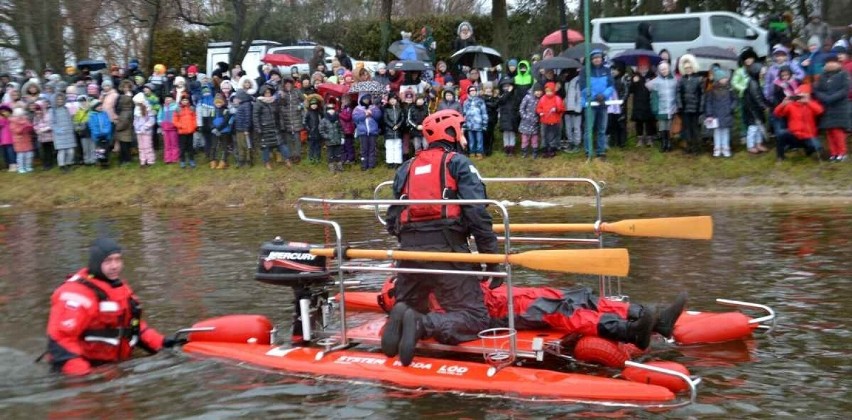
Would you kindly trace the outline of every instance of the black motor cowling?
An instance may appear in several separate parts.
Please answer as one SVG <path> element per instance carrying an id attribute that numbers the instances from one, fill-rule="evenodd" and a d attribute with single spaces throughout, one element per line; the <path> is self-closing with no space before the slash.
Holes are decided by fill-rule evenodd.
<path id="1" fill-rule="evenodd" d="M 277 236 L 275 239 L 262 245 L 258 259 L 258 264 L 255 276 L 256 280 L 269 284 L 296 287 L 302 287 L 330 281 L 333 274 L 326 265 L 326 257 L 313 255 L 309 252 L 311 248 L 320 248 L 321 246 L 298 242 L 287 242 Z"/>

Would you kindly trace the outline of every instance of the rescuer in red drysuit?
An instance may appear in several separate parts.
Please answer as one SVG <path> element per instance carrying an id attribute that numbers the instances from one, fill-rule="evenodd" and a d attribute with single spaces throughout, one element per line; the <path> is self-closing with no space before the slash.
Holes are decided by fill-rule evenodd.
<path id="1" fill-rule="evenodd" d="M 687 294 L 683 291 L 671 305 L 661 310 L 638 304 L 619 302 L 595 296 L 591 290 L 585 287 L 563 290 L 546 287 L 513 287 L 513 306 L 516 329 L 543 329 L 552 328 L 587 336 L 596 336 L 622 342 L 631 343 L 644 350 L 649 346 L 652 333 L 656 332 L 668 338 L 672 336 L 674 325 L 686 305 Z M 482 281 L 480 285 L 491 321 L 489 327 L 508 327 L 508 302 L 507 287 L 503 285 L 492 289 L 488 281 Z M 378 296 L 379 306 L 387 312 L 393 307 L 396 293 L 395 279 L 391 277 L 387 280 Z M 434 313 L 443 311 L 434 297 L 430 295 L 430 308 Z"/>
<path id="2" fill-rule="evenodd" d="M 95 241 L 91 247 L 88 266 L 78 271 L 55 290 L 51 298 L 51 308 L 47 326 L 48 344 L 47 353 L 55 369 L 67 375 L 79 376 L 91 373 L 93 366 L 129 359 L 133 350 L 137 345 L 150 353 L 156 353 L 164 347 L 171 347 L 180 342 L 173 338 L 165 338 L 141 319 L 141 305 L 131 289 L 120 277 L 123 266 L 120 246 L 114 240 L 102 238 Z"/>

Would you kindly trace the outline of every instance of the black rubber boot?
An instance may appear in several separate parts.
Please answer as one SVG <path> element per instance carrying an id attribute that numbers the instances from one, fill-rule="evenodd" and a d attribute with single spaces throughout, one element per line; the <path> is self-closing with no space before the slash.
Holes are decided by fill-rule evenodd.
<path id="1" fill-rule="evenodd" d="M 413 309 L 409 308 L 405 313 L 403 318 L 401 338 L 399 342 L 399 357 L 400 363 L 404 366 L 408 366 L 412 363 L 416 347 L 417 341 L 425 335 L 425 330 L 422 323 L 423 314 Z"/>
<path id="2" fill-rule="evenodd" d="M 653 331 L 662 335 L 667 338 L 671 338 L 672 336 L 675 323 L 682 313 L 686 305 L 688 297 L 687 292 L 680 292 L 673 303 L 659 312 L 659 318 L 654 327 Z"/>
<path id="3" fill-rule="evenodd" d="M 598 336 L 608 339 L 633 344 L 643 350 L 649 347 L 654 325 L 657 321 L 655 310 L 637 305 L 631 305 L 631 308 L 635 307 L 641 308 L 641 312 L 636 320 L 625 320 L 613 314 L 606 314 L 602 315 L 597 326 Z"/>
<path id="4" fill-rule="evenodd" d="M 393 357 L 397 355 L 401 338 L 404 315 L 410 309 L 405 303 L 397 302 L 393 307 L 390 312 L 388 320 L 385 325 L 381 339 L 381 347 L 384 354 L 388 357 Z"/>
<path id="5" fill-rule="evenodd" d="M 630 303 L 628 308 L 627 315 L 627 319 L 633 321 L 631 320 L 636 320 L 640 318 L 645 308 L 643 305 Z"/>

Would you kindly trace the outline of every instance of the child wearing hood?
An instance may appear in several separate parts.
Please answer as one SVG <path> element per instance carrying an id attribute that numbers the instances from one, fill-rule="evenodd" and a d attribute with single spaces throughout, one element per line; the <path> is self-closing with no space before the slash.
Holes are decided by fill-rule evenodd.
<path id="1" fill-rule="evenodd" d="M 826 130 L 826 135 L 829 145 L 830 161 L 837 162 L 842 162 L 847 159 L 846 134 L 850 127 L 850 102 L 846 99 L 850 89 L 850 77 L 843 68 L 838 56 L 832 53 L 826 56 L 824 67 L 824 72 L 817 82 L 814 88 L 814 96 L 823 106 L 825 111 L 820 120 L 820 128 Z"/>
<path id="2" fill-rule="evenodd" d="M 90 106 L 88 121 L 88 127 L 91 134 L 91 139 L 94 144 L 94 156 L 102 168 L 107 168 L 109 165 L 109 152 L 113 146 L 113 125 L 107 112 L 105 112 L 103 104 L 97 100 L 93 100 Z"/>
<path id="3" fill-rule="evenodd" d="M 198 120 L 199 131 L 203 141 L 203 149 L 206 157 L 210 162 L 212 169 L 216 164 L 213 160 L 212 152 L 213 148 L 212 122 L 215 115 L 215 111 L 213 89 L 212 85 L 208 84 L 202 84 L 200 90 L 200 95 L 196 109 Z"/>
<path id="4" fill-rule="evenodd" d="M 89 98 L 84 95 L 77 96 L 77 108 L 72 118 L 75 134 L 79 142 L 79 147 L 81 151 L 81 160 L 84 165 L 92 165 L 96 163 L 94 148 L 94 144 L 91 137 L 91 132 L 89 129 L 88 124 L 90 113 L 90 105 Z"/>
<path id="5" fill-rule="evenodd" d="M 376 140 L 380 130 L 380 125 L 382 114 L 381 109 L 372 103 L 372 96 L 368 93 L 360 93 L 358 101 L 358 105 L 353 112 L 353 120 L 356 125 L 356 136 L 360 139 L 361 145 L 361 170 L 365 171 L 376 167 Z"/>
<path id="6" fill-rule="evenodd" d="M 538 137 L 541 129 L 537 109 L 538 102 L 543 93 L 541 85 L 536 84 L 527 93 L 521 102 L 519 111 L 520 117 L 520 121 L 519 130 L 521 134 L 521 146 L 522 158 L 526 158 L 529 146 L 531 145 L 533 159 L 537 159 L 538 143 Z"/>
<path id="7" fill-rule="evenodd" d="M 322 99 L 318 96 L 311 95 L 307 100 L 307 109 L 304 118 L 303 125 L 308 134 L 309 152 L 308 156 L 310 162 L 315 164 L 320 162 L 321 158 L 322 144 L 322 138 L 319 130 L 320 122 L 323 117 L 322 112 Z"/>
<path id="8" fill-rule="evenodd" d="M 556 95 L 556 83 L 552 82 L 545 83 L 545 95 L 540 98 L 536 106 L 536 111 L 539 115 L 539 119 L 543 129 L 543 157 L 548 158 L 554 157 L 559 147 L 560 133 L 560 124 L 565 108 L 563 100 Z"/>
<path id="9" fill-rule="evenodd" d="M 438 104 L 437 111 L 440 111 L 446 109 L 451 109 L 456 111 L 462 114 L 462 109 L 460 103 L 457 101 L 455 91 L 451 88 L 445 88 L 443 92 L 443 100 Z"/>
<path id="10" fill-rule="evenodd" d="M 625 66 L 621 63 L 615 62 L 610 69 L 615 83 L 613 95 L 609 99 L 622 101 L 621 105 L 614 104 L 607 107 L 608 111 L 608 137 L 614 145 L 620 148 L 626 147 L 627 137 L 627 123 L 626 112 L 630 88 L 630 78 L 625 72 Z"/>
<path id="11" fill-rule="evenodd" d="M 688 154 L 700 154 L 699 116 L 704 111 L 703 88 L 704 83 L 701 77 L 697 73 L 699 69 L 697 61 L 691 54 L 684 54 L 679 61 L 679 69 L 681 74 L 681 78 L 678 82 L 677 87 L 677 103 L 682 119 L 682 125 L 681 138 L 686 139 Z"/>
<path id="12" fill-rule="evenodd" d="M 373 80 L 379 83 L 385 87 L 389 86 L 390 80 L 387 69 L 387 65 L 381 61 L 377 67 L 377 69 L 374 75 Z"/>
<path id="13" fill-rule="evenodd" d="M 484 132 L 487 127 L 488 121 L 488 114 L 484 100 L 479 95 L 479 89 L 478 85 L 472 84 L 468 88 L 467 99 L 463 104 L 464 126 L 468 136 L 468 148 L 473 158 L 482 159 L 484 151 Z"/>
<path id="14" fill-rule="evenodd" d="M 578 72 L 569 68 L 568 79 L 565 83 L 565 94 L 564 103 L 566 111 L 564 115 L 564 122 L 565 132 L 567 140 L 566 151 L 572 153 L 579 151 L 583 136 L 582 131 L 582 90 L 579 84 Z"/>
<path id="15" fill-rule="evenodd" d="M 66 106 L 66 96 L 63 92 L 55 95 L 55 106 L 50 109 L 50 117 L 52 124 L 54 139 L 54 143 L 57 153 L 57 161 L 58 165 L 63 172 L 69 171 L 74 163 L 74 155 L 77 144 L 74 129 L 74 125 L 71 114 Z"/>
<path id="16" fill-rule="evenodd" d="M 483 138 L 483 148 L 485 156 L 489 156 L 493 153 L 494 141 L 494 133 L 498 120 L 498 110 L 499 106 L 497 93 L 493 86 L 493 82 L 485 82 L 483 85 L 483 93 L 482 97 L 486 107 L 488 118 L 485 132 Z"/>
<path id="17" fill-rule="evenodd" d="M 334 103 L 329 102 L 326 106 L 326 112 L 323 119 L 321 120 L 319 129 L 321 138 L 326 145 L 328 156 L 328 168 L 332 173 L 343 172 L 342 152 L 342 148 L 345 141 L 342 128 L 336 108 Z"/>
<path id="18" fill-rule="evenodd" d="M 384 133 L 386 156 L 386 164 L 391 168 L 395 168 L 403 162 L 402 130 L 405 122 L 405 117 L 402 107 L 399 105 L 397 95 L 391 94 L 388 99 L 387 104 L 383 112 Z"/>
<path id="19" fill-rule="evenodd" d="M 239 168 L 245 165 L 252 166 L 251 152 L 252 148 L 251 141 L 253 106 L 251 94 L 244 90 L 238 90 L 233 97 L 231 101 L 236 109 L 234 119 L 233 129 L 236 133 L 235 150 L 236 167 Z"/>
<path id="20" fill-rule="evenodd" d="M 179 161 L 180 154 L 179 137 L 176 127 L 174 123 L 174 118 L 178 111 L 178 106 L 171 94 L 167 94 L 163 104 L 157 116 L 157 124 L 161 127 L 163 135 L 163 159 L 166 164 L 174 163 Z"/>
<path id="21" fill-rule="evenodd" d="M 756 154 L 769 150 L 762 145 L 766 110 L 769 106 L 766 101 L 760 87 L 760 79 L 763 66 L 759 63 L 754 63 L 748 68 L 749 82 L 743 96 L 743 122 L 747 127 L 747 149 L 749 153 Z"/>
<path id="22" fill-rule="evenodd" d="M 658 76 L 646 82 L 646 86 L 651 93 L 651 110 L 656 118 L 661 141 L 660 152 L 668 152 L 672 150 L 671 131 L 672 121 L 675 115 L 678 111 L 677 104 L 677 81 L 670 70 L 669 62 L 661 61 L 657 67 Z"/>
<path id="23" fill-rule="evenodd" d="M 16 155 L 17 171 L 19 174 L 28 173 L 33 171 L 32 165 L 34 154 L 34 148 L 32 140 L 33 130 L 33 126 L 28 117 L 25 109 L 17 107 L 13 110 L 8 122 L 12 137 L 14 151 Z"/>
<path id="24" fill-rule="evenodd" d="M 499 128 L 502 133 L 504 148 L 504 154 L 508 156 L 513 155 L 515 151 L 516 141 L 516 133 L 519 116 L 518 118 L 517 100 L 515 97 L 514 82 L 511 77 L 504 77 L 500 82 L 500 92 L 497 100 L 499 124 Z"/>
<path id="25" fill-rule="evenodd" d="M 137 137 L 140 166 L 144 167 L 155 164 L 156 158 L 153 146 L 153 131 L 156 121 L 155 115 L 143 93 L 138 93 L 133 98 L 133 102 L 137 105 L 134 114 L 133 127 Z"/>
<path id="26" fill-rule="evenodd" d="M 212 121 L 213 147 L 212 154 L 211 169 L 223 169 L 227 168 L 227 158 L 228 153 L 232 148 L 232 133 L 234 118 L 229 109 L 224 95 L 220 93 L 214 97 L 215 113 Z"/>
<path id="27" fill-rule="evenodd" d="M 734 124 L 734 113 L 737 108 L 737 96 L 731 88 L 729 83 L 730 77 L 728 72 L 721 69 L 715 69 L 713 76 L 714 83 L 712 90 L 707 93 L 705 97 L 705 126 L 712 129 L 713 133 L 714 144 L 713 157 L 731 157 L 730 136 L 731 130 Z"/>
<path id="28" fill-rule="evenodd" d="M 429 110 L 423 95 L 418 95 L 415 100 L 414 104 L 408 108 L 406 115 L 406 121 L 412 140 L 415 154 L 427 148 L 428 144 L 425 140 L 422 133 L 422 123 L 429 114 Z"/>

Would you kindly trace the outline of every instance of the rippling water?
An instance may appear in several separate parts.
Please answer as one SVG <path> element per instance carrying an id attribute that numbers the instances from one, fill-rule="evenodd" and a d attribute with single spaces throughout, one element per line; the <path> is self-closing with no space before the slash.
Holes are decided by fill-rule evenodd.
<path id="1" fill-rule="evenodd" d="M 631 275 L 622 285 L 634 302 L 666 302 L 680 290 L 689 290 L 691 308 L 713 310 L 716 296 L 753 301 L 773 306 L 779 314 L 779 328 L 770 336 L 718 345 L 674 349 L 656 341 L 654 356 L 680 362 L 705 379 L 696 404 L 664 412 L 492 399 L 389 389 L 381 386 L 305 378 L 256 369 L 232 362 L 194 358 L 174 351 L 132 360 L 85 380 L 62 379 L 50 373 L 46 365 L 32 363 L 45 347 L 44 330 L 51 291 L 69 274 L 85 263 L 88 243 L 97 236 L 115 236 L 125 247 L 125 275 L 144 302 L 148 322 L 167 333 L 205 318 L 233 313 L 258 313 L 268 316 L 282 327 L 288 328 L 291 292 L 252 280 L 258 245 L 279 233 L 293 240 L 321 243 L 327 238 L 322 228 L 300 222 L 293 211 L 203 210 L 64 210 L 39 213 L 7 211 L 0 213 L 0 410 L 3 418 L 136 417 L 154 418 L 315 417 L 374 417 L 433 416 L 491 418 L 561 415 L 594 416 L 646 415 L 714 417 L 845 416 L 852 404 L 848 292 L 851 286 L 850 207 L 808 206 L 675 207 L 667 206 L 605 208 L 606 219 L 711 214 L 715 220 L 715 240 L 707 242 L 608 236 L 607 246 L 627 246 L 631 254 Z M 333 211 L 351 242 L 375 248 L 392 245 L 368 210 Z M 585 222 L 592 211 L 585 203 L 544 209 L 513 208 L 513 220 Z M 553 274 L 521 272 L 523 283 L 566 286 L 579 282 L 596 287 L 595 279 Z M 356 289 L 376 289 L 381 279 L 364 275 Z"/>

